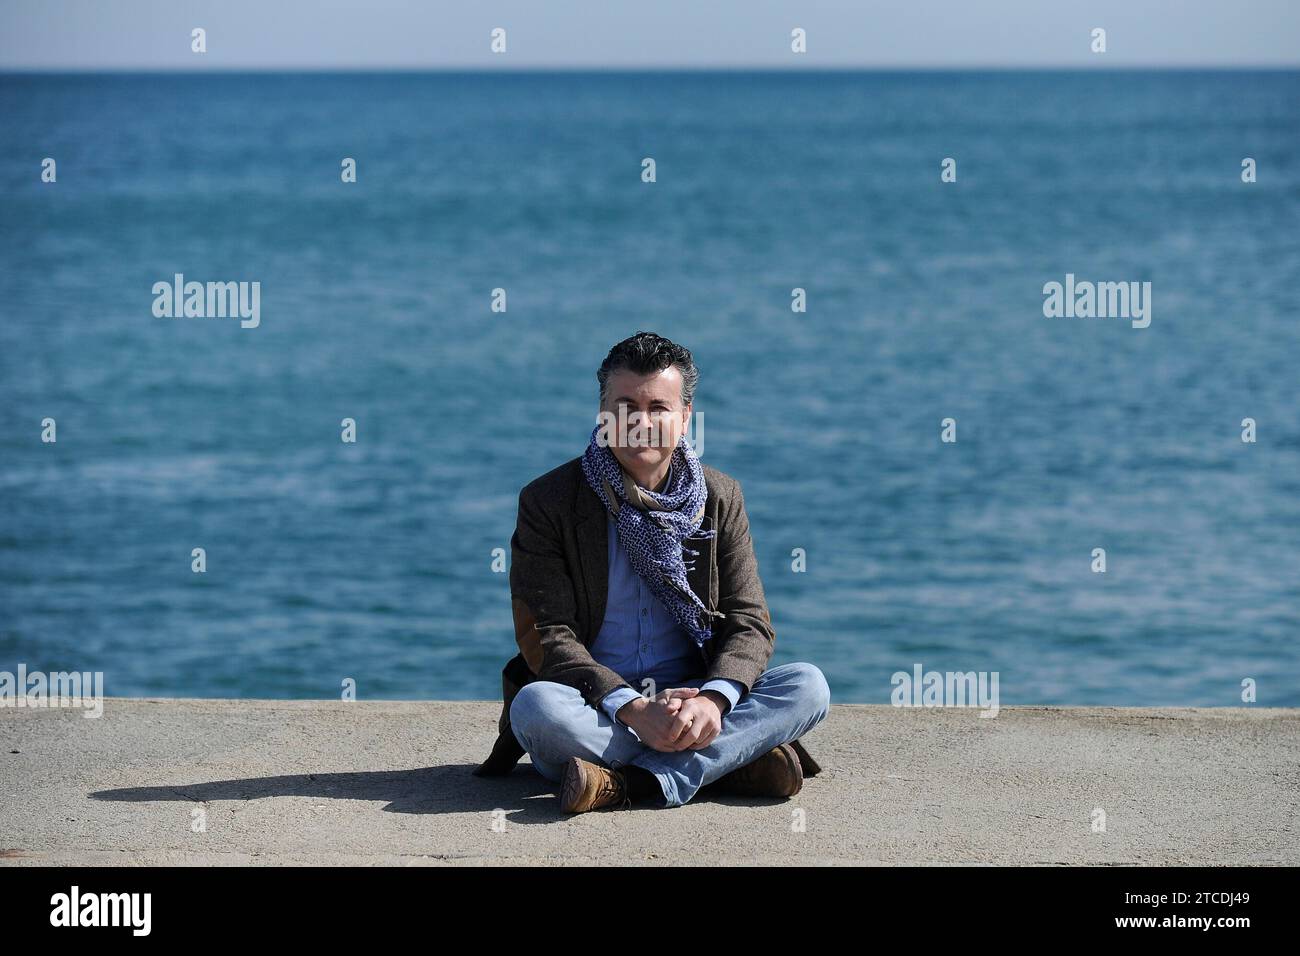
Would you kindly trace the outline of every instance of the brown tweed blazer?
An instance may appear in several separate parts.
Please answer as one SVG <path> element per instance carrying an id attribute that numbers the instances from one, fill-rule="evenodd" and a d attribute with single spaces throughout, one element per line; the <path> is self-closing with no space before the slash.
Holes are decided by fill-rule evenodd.
<path id="1" fill-rule="evenodd" d="M 566 684 L 579 690 L 589 705 L 598 709 L 600 700 L 615 688 L 632 686 L 615 671 L 596 662 L 587 649 L 604 621 L 608 580 L 608 528 L 604 505 L 587 484 L 579 456 L 528 483 L 519 494 L 517 526 L 511 540 L 510 590 L 518 654 L 503 668 L 503 708 L 498 724 L 499 735 L 490 757 L 473 772 L 479 776 L 507 774 L 524 754 L 508 723 L 510 705 L 519 688 L 538 679 Z M 705 679 L 726 678 L 740 682 L 747 692 L 766 668 L 776 640 L 759 575 L 740 483 L 715 468 L 702 464 L 708 494 L 701 529 L 717 528 L 717 538 L 688 542 L 699 554 L 686 580 L 705 606 L 726 616 L 713 621 L 713 636 L 701 649 L 700 673 Z M 807 777 L 820 769 L 799 741 L 792 742 Z"/>

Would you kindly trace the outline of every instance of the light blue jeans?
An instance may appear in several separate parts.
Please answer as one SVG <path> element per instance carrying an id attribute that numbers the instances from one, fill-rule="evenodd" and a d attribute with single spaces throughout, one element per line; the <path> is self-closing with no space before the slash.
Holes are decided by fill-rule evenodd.
<path id="1" fill-rule="evenodd" d="M 796 661 L 767 669 L 722 720 L 722 730 L 708 747 L 670 752 L 657 751 L 641 742 L 632 730 L 587 703 L 578 689 L 558 682 L 539 680 L 525 685 L 517 692 L 510 707 L 510 723 L 518 742 L 530 756 L 535 769 L 552 782 L 559 783 L 566 762 L 572 755 L 613 768 L 632 764 L 650 771 L 659 781 L 667 808 L 686 804 L 701 787 L 754 760 L 776 746 L 800 738 L 828 716 L 830 704 L 829 686 L 818 666 Z M 707 679 L 703 677 L 671 684 L 666 687 L 698 687 Z"/>

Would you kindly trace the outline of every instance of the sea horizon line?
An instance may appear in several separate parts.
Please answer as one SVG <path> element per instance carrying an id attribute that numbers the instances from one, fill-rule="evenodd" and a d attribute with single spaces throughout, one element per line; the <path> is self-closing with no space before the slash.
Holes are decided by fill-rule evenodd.
<path id="1" fill-rule="evenodd" d="M 555 66 L 537 65 L 506 67 L 461 65 L 451 66 L 297 66 L 293 67 L 225 66 L 207 68 L 115 66 L 87 68 L 0 66 L 0 76 L 138 76 L 174 75 L 193 76 L 218 75 L 480 75 L 484 76 L 549 74 L 564 75 L 759 74 L 784 75 L 902 75 L 933 74 L 937 75 L 1002 73 L 1011 74 L 1293 73 L 1300 72 L 1300 63 L 1291 64 L 1133 65 L 1109 66 L 986 65 L 847 66 L 789 67 L 764 65 L 744 66 Z"/>

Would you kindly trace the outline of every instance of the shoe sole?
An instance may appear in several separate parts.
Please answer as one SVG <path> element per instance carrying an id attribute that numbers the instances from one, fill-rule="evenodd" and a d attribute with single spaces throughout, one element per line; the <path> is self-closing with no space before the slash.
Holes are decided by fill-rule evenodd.
<path id="1" fill-rule="evenodd" d="M 725 778 L 715 782 L 718 786 L 717 792 L 728 795 L 758 797 L 788 798 L 800 792 L 804 779 L 802 767 L 797 754 L 788 743 L 773 748 L 783 761 L 787 785 L 777 792 L 761 791 L 740 785 L 725 782 Z M 771 751 L 758 759 L 770 759 Z"/>
<path id="2" fill-rule="evenodd" d="M 784 768 L 788 785 L 781 792 L 771 795 L 781 797 L 789 797 L 795 795 L 802 789 L 803 777 L 800 763 L 796 754 L 788 744 L 782 744 L 776 749 L 785 763 Z"/>
<path id="3" fill-rule="evenodd" d="M 560 810 L 567 813 L 586 812 L 575 808 L 575 804 L 584 792 L 586 788 L 586 773 L 578 757 L 570 757 L 566 763 L 561 785 L 560 800 Z"/>
<path id="4" fill-rule="evenodd" d="M 793 788 L 782 796 L 793 796 L 801 791 L 804 780 L 801 764 L 797 754 L 788 744 L 783 744 L 779 749 L 787 763 L 790 775 L 793 780 Z"/>

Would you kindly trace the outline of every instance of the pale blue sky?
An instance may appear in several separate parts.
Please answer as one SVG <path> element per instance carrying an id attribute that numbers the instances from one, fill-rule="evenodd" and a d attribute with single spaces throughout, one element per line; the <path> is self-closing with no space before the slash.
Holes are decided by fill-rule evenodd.
<path id="1" fill-rule="evenodd" d="M 1148 66 L 1295 66 L 1300 64 L 1300 0 L 887 0 L 638 0 L 192 0 L 0 0 L 0 69 L 334 69 L 765 67 L 769 68 L 1028 67 L 1098 68 Z M 507 29 L 508 53 L 489 53 L 489 31 L 497 26 Z M 808 54 L 798 57 L 788 50 L 793 27 L 808 31 Z M 1108 53 L 1099 56 L 1088 50 L 1093 27 L 1107 29 Z M 197 26 L 207 30 L 208 53 L 190 52 L 190 30 Z"/>

